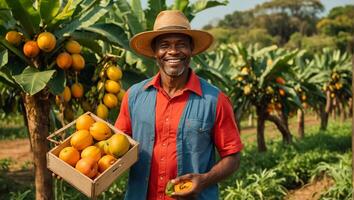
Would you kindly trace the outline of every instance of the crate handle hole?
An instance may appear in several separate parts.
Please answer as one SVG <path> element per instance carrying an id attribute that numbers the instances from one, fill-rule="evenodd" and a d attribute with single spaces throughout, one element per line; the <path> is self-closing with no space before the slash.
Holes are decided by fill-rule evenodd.
<path id="1" fill-rule="evenodd" d="M 113 173 L 114 172 L 120 168 L 120 166 L 121 168 L 124 163 L 122 163 L 118 165 L 117 168 L 113 169 Z"/>

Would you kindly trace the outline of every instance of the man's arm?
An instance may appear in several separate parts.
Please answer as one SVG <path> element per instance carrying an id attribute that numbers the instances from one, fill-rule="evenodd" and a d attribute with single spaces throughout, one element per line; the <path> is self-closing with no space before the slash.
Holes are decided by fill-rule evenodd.
<path id="1" fill-rule="evenodd" d="M 229 155 L 223 158 L 215 165 L 213 167 L 209 172 L 202 174 L 188 174 L 178 177 L 171 182 L 176 184 L 185 180 L 191 180 L 193 184 L 191 191 L 184 193 L 176 193 L 172 195 L 173 198 L 182 199 L 187 198 L 185 199 L 190 199 L 197 196 L 201 191 L 212 185 L 216 184 L 229 176 L 233 173 L 239 168 L 240 164 L 240 152 L 233 154 Z"/>

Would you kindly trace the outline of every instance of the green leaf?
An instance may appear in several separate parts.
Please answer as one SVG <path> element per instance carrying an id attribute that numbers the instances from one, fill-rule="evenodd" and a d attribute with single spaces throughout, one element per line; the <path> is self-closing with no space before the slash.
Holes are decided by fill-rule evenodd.
<path id="1" fill-rule="evenodd" d="M 189 2 L 189 0 L 175 0 L 173 6 L 173 10 L 177 10 L 184 11 L 184 9 L 188 6 Z"/>
<path id="2" fill-rule="evenodd" d="M 31 67 L 27 67 L 21 74 L 14 76 L 14 78 L 19 85 L 20 85 L 24 92 L 29 93 L 27 94 L 33 95 L 44 89 L 52 77 L 55 72 L 55 70 L 41 71 L 35 68 Z"/>
<path id="3" fill-rule="evenodd" d="M 33 6 L 33 1 L 31 0 L 15 0 L 17 1 L 11 0 L 5 0 L 7 4 L 11 10 L 13 15 L 15 19 L 19 21 L 24 30 L 29 36 L 33 36 L 39 30 L 40 16 L 38 12 Z"/>
<path id="4" fill-rule="evenodd" d="M 0 52 L 0 69 L 5 65 L 8 63 L 8 51 L 6 50 L 4 50 Z"/>
<path id="5" fill-rule="evenodd" d="M 145 23 L 145 21 L 143 17 L 143 13 L 141 8 L 138 4 L 133 2 L 132 7 L 128 4 L 126 0 L 118 0 L 117 4 L 116 4 L 119 10 L 118 13 L 119 11 L 121 16 L 122 15 L 125 22 L 127 23 L 132 34 L 133 35 L 134 35 L 141 32 L 145 30 L 143 23 Z"/>
<path id="6" fill-rule="evenodd" d="M 40 4 L 39 9 L 40 7 L 40 13 L 41 17 L 44 21 L 46 24 L 50 22 L 58 13 L 60 8 L 61 2 L 61 0 L 40 0 Z"/>
<path id="7" fill-rule="evenodd" d="M 192 6 L 191 5 L 193 13 L 195 14 L 206 9 L 213 7 L 222 5 L 226 5 L 228 4 L 228 0 L 220 1 L 201 0 L 196 1 Z"/>
<path id="8" fill-rule="evenodd" d="M 55 74 L 52 79 L 48 82 L 48 86 L 49 90 L 52 94 L 57 95 L 61 94 L 63 92 L 66 85 L 66 81 L 65 74 L 64 70 L 57 70 Z"/>
<path id="9" fill-rule="evenodd" d="M 148 8 L 149 8 L 145 13 L 147 25 L 147 30 L 152 30 L 154 22 L 159 12 L 163 10 L 166 10 L 167 6 L 166 5 L 166 1 L 164 0 L 149 0 L 148 3 Z"/>
<path id="10" fill-rule="evenodd" d="M 17 86 L 17 85 L 11 77 L 11 75 L 5 70 L 0 70 L 0 82 L 1 82 L 11 87 L 16 88 Z"/>
<path id="11" fill-rule="evenodd" d="M 77 5 L 78 4 L 82 1 L 80 0 L 78 0 L 73 3 L 73 0 L 68 0 L 67 3 L 63 9 L 54 17 L 48 25 L 48 29 L 51 30 L 55 28 L 65 21 L 66 19 L 70 18 L 73 14 Z"/>
<path id="12" fill-rule="evenodd" d="M 66 34 L 69 35 L 76 30 L 80 29 L 81 28 L 85 28 L 90 26 L 94 24 L 103 16 L 108 12 L 111 5 L 110 5 L 106 7 L 98 6 L 96 6 L 92 8 L 77 19 L 76 19 L 72 21 L 68 24 L 66 24 L 64 28 L 59 30 L 55 32 L 55 34 L 57 37 L 61 37 Z"/>
<path id="13" fill-rule="evenodd" d="M 129 41 L 128 37 L 125 32 L 123 28 L 122 28 L 116 24 L 112 23 L 100 23 L 89 27 L 84 28 L 83 30 L 95 33 L 100 35 L 108 40 L 108 41 L 119 45 L 125 49 L 130 50 L 129 43 L 128 44 Z"/>

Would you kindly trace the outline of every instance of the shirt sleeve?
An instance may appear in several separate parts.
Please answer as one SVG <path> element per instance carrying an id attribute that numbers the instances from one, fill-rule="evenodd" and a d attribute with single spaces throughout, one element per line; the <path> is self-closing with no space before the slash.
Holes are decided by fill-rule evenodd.
<path id="1" fill-rule="evenodd" d="M 216 118 L 214 126 L 214 142 L 219 153 L 221 157 L 224 157 L 238 152 L 243 149 L 243 145 L 241 141 L 239 131 L 237 127 L 233 111 L 230 100 L 228 98 L 225 94 L 221 92 L 218 97 L 216 114 Z"/>
<path id="2" fill-rule="evenodd" d="M 117 119 L 115 123 L 115 127 L 122 131 L 128 135 L 132 135 L 131 123 L 129 110 L 128 99 L 129 94 L 129 90 L 128 90 L 123 97 L 121 105 L 120 112 Z"/>

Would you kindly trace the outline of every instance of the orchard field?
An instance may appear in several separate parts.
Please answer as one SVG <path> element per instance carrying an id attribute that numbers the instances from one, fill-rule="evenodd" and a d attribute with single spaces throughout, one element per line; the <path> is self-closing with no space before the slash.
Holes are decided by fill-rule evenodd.
<path id="1" fill-rule="evenodd" d="M 215 23 L 202 28 L 215 36 L 214 46 L 208 51 L 194 57 L 190 66 L 197 74 L 222 90 L 231 101 L 245 147 L 242 153 L 240 170 L 219 184 L 221 199 L 232 200 L 245 199 L 352 199 L 352 122 L 353 110 L 352 87 L 353 45 L 354 5 L 334 7 L 327 14 L 318 15 L 325 9 L 320 1 L 312 0 L 288 1 L 270 0 L 247 11 L 236 11 Z M 129 47 L 129 39 L 137 33 L 152 29 L 154 19 L 159 11 L 167 9 L 180 9 L 191 21 L 200 12 L 216 6 L 227 5 L 228 1 L 200 0 L 195 1 L 175 0 L 170 6 L 164 1 L 148 0 L 147 8 L 143 8 L 141 0 L 70 0 L 66 1 L 24 0 L 0 0 L 0 195 L 0 199 L 88 199 L 64 180 L 53 178 L 46 165 L 46 153 L 56 145 L 46 139 L 49 135 L 88 111 L 113 124 L 119 112 L 120 103 L 125 92 L 131 85 L 154 75 L 159 70 L 153 61 L 135 54 Z M 123 199 L 127 178 L 127 173 L 114 182 L 98 199 Z M 69 135 L 59 135 L 55 140 L 61 140 Z"/>

